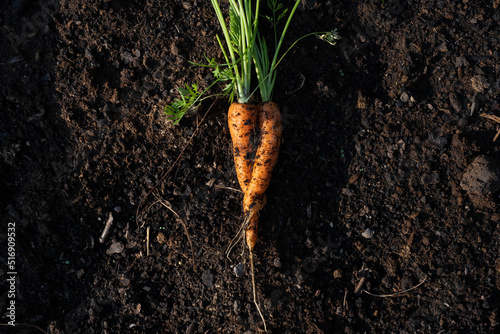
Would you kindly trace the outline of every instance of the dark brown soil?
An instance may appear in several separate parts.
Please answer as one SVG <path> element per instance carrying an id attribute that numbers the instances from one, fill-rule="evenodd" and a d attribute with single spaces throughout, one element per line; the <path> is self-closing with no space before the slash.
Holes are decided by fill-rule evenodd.
<path id="1" fill-rule="evenodd" d="M 220 32 L 209 0 L 46 0 L 5 0 L 0 9 L 0 159 L 0 258 L 2 323 L 8 323 L 9 288 L 7 223 L 15 223 L 16 323 L 35 325 L 49 333 L 256 333 L 263 327 L 252 300 L 248 258 L 235 251 L 229 261 L 224 253 L 242 221 L 241 200 L 233 164 L 226 112 L 229 104 L 223 99 L 206 99 L 197 111 L 174 126 L 165 117 L 161 109 L 176 96 L 175 87 L 196 82 L 206 88 L 213 79 L 209 70 L 191 66 L 189 62 L 203 62 L 205 56 L 222 59 L 214 36 Z M 384 0 L 304 0 L 287 36 L 287 44 L 309 32 L 338 29 L 342 39 L 335 48 L 313 37 L 299 43 L 281 64 L 274 99 L 282 108 L 285 123 L 281 153 L 268 193 L 268 205 L 262 212 L 259 242 L 255 250 L 257 294 L 271 333 L 492 333 L 500 329 L 500 202 L 499 141 L 493 141 L 499 125 L 481 114 L 498 115 L 500 108 L 499 1 Z M 0 327 L 2 333 L 42 333 L 37 328 L 24 326 Z M 99 239 L 111 215 L 114 223 L 104 243 Z"/>

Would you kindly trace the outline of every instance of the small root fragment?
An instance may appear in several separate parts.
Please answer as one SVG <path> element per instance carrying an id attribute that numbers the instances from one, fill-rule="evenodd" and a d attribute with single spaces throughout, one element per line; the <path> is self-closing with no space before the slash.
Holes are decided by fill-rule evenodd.
<path id="1" fill-rule="evenodd" d="M 39 327 L 35 325 L 29 324 L 19 323 L 15 323 L 14 326 L 18 326 L 20 327 L 22 326 L 34 328 L 42 332 L 43 333 L 48 334 L 48 333 Z M 10 324 L 0 323 L 0 326 L 13 326 Z"/>
<path id="2" fill-rule="evenodd" d="M 221 185 L 216 185 L 213 187 L 217 190 L 219 189 L 223 189 L 230 190 L 236 192 L 243 193 L 243 191 L 242 190 L 230 187 L 228 187 Z"/>
<path id="3" fill-rule="evenodd" d="M 176 218 L 176 221 L 182 225 L 186 236 L 190 245 L 191 251 L 191 257 L 193 269 L 196 273 L 196 268 L 193 244 L 189 233 L 186 221 L 173 209 L 171 204 L 167 201 L 161 198 L 159 194 L 154 194 L 157 198 L 157 203 L 159 203 L 172 212 Z"/>
<path id="4" fill-rule="evenodd" d="M 263 322 L 264 327 L 264 331 L 267 332 L 267 328 L 265 319 L 257 301 L 256 290 L 255 276 L 254 261 L 253 252 L 251 249 L 249 252 L 249 255 L 251 267 L 251 276 L 252 282 L 253 296 L 253 300 L 259 314 Z"/>
<path id="5" fill-rule="evenodd" d="M 301 89 L 303 87 L 306 79 L 305 76 L 301 73 L 299 73 L 299 75 L 301 78 L 301 82 L 298 88 L 294 89 L 295 90 L 285 92 L 285 95 L 291 95 L 295 93 Z"/>
<path id="6" fill-rule="evenodd" d="M 363 287 L 370 274 L 371 270 L 368 267 L 367 268 L 365 263 L 363 263 L 362 267 L 358 273 L 358 275 L 360 278 L 360 279 L 357 285 L 356 285 L 354 293 L 357 295 L 361 293 L 361 291 L 365 291 L 363 289 Z"/>
<path id="7" fill-rule="evenodd" d="M 101 235 L 99 239 L 99 241 L 102 245 L 105 242 L 109 235 L 113 224 L 113 216 L 111 212 L 110 211 L 108 218 L 108 219 Z"/>
<path id="8" fill-rule="evenodd" d="M 148 225 L 146 232 L 146 256 L 149 256 L 149 238 L 150 232 L 150 228 Z"/>
<path id="9" fill-rule="evenodd" d="M 500 124 L 500 117 L 499 117 L 495 115 L 491 115 L 484 113 L 483 112 L 480 116 L 484 118 L 488 119 Z M 493 142 L 495 142 L 498 138 L 500 135 L 500 130 L 498 130 L 494 138 L 493 137 Z"/>
<path id="10" fill-rule="evenodd" d="M 396 297 L 400 297 L 407 294 L 409 292 L 416 289 L 426 282 L 427 278 L 427 275 L 420 283 L 413 287 L 408 289 L 390 294 L 374 294 L 364 289 L 362 289 L 362 292 L 374 297 L 385 298 Z"/>
<path id="11" fill-rule="evenodd" d="M 230 255 L 235 246 L 239 244 L 244 239 L 247 227 L 249 223 L 250 219 L 250 215 L 247 215 L 247 216 L 241 225 L 237 233 L 233 238 L 230 243 L 225 253 L 227 258 L 230 260 Z"/>

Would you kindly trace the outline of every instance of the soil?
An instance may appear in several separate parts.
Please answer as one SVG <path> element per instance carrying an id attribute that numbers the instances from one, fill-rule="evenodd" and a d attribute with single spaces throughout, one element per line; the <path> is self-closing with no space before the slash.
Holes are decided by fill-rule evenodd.
<path id="1" fill-rule="evenodd" d="M 6 0 L 0 9 L 0 204 L 1 294 L 2 324 L 11 321 L 7 307 L 14 301 L 16 328 L 0 326 L 1 333 L 258 333 L 264 327 L 253 302 L 248 257 L 237 248 L 228 259 L 224 253 L 242 222 L 241 199 L 232 158 L 227 119 L 227 99 L 210 98 L 176 126 L 166 119 L 162 109 L 177 96 L 176 88 L 193 82 L 207 88 L 213 78 L 208 68 L 191 66 L 208 58 L 223 59 L 214 36 L 221 33 L 209 0 L 152 0 Z M 255 250 L 257 294 L 270 333 L 491 333 L 500 330 L 500 200 L 499 141 L 493 141 L 500 124 L 483 116 L 498 114 L 500 109 L 499 0 L 352 1 L 303 0 L 287 36 L 287 45 L 308 32 L 338 29 L 342 39 L 335 47 L 313 37 L 300 41 L 281 63 L 274 98 L 283 111 L 284 129 L 280 157 L 267 193 L 268 204 L 260 215 L 259 241 Z M 16 255 L 11 263 L 7 252 L 13 243 Z"/>

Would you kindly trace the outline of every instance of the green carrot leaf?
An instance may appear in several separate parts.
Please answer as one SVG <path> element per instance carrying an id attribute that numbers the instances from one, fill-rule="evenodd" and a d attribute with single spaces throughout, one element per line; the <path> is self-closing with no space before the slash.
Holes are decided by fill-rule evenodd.
<path id="1" fill-rule="evenodd" d="M 174 124 L 178 124 L 182 117 L 187 113 L 197 108 L 196 104 L 200 98 L 203 93 L 198 91 L 198 85 L 195 83 L 190 86 L 186 83 L 185 88 L 177 88 L 180 98 L 175 99 L 174 102 L 166 106 L 164 112 L 167 116 Z"/>

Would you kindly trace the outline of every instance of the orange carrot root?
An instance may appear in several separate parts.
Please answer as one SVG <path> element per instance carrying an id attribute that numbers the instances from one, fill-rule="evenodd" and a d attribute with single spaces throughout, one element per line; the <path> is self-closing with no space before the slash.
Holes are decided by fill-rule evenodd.
<path id="1" fill-rule="evenodd" d="M 253 290 L 253 297 L 254 303 L 264 324 L 264 330 L 267 331 L 266 322 L 258 303 L 256 293 L 253 251 L 257 241 L 258 213 L 265 205 L 267 201 L 265 193 L 269 185 L 272 172 L 277 162 L 282 130 L 281 117 L 278 105 L 272 101 L 257 105 L 234 103 L 229 108 L 228 120 L 233 146 L 234 161 L 239 183 L 244 193 L 243 208 L 245 215 L 245 220 L 240 230 L 229 246 L 226 254 L 230 253 L 236 243 L 243 238 L 243 231 L 245 235 L 245 240 L 250 252 L 251 273 Z M 260 134 L 260 142 L 253 158 L 252 154 L 254 147 L 250 139 L 258 126 Z"/>
<path id="2" fill-rule="evenodd" d="M 228 116 L 228 120 L 229 128 L 233 145 L 233 152 L 235 165 L 237 176 L 240 186 L 244 193 L 246 192 L 252 176 L 253 161 L 252 156 L 254 152 L 253 146 L 251 142 L 251 137 L 257 129 L 258 111 L 258 107 L 252 104 L 232 103 L 229 109 Z"/>
<path id="3" fill-rule="evenodd" d="M 278 105 L 273 102 L 267 102 L 259 105 L 259 127 L 261 140 L 256 153 L 253 165 L 252 176 L 244 195 L 243 206 L 244 212 L 249 223 L 246 230 L 246 242 L 251 252 L 254 248 L 257 240 L 258 213 L 266 203 L 265 192 L 269 185 L 272 172 L 276 164 L 278 157 L 282 129 L 281 122 L 281 116 Z"/>

